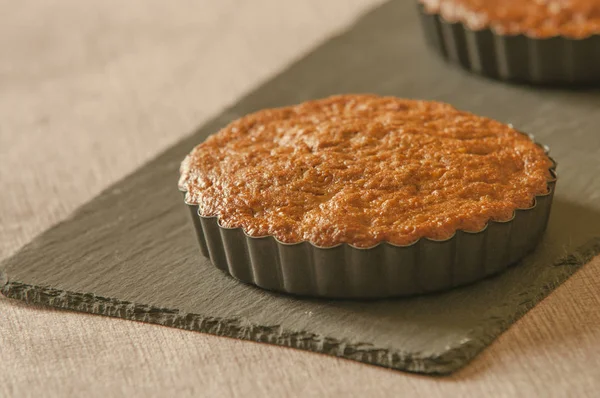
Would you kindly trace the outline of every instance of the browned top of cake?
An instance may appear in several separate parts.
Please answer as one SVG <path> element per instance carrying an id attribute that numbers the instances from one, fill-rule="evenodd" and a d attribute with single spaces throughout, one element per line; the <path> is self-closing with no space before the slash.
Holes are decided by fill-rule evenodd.
<path id="1" fill-rule="evenodd" d="M 202 216 L 218 216 L 223 227 L 242 227 L 249 236 L 272 235 L 283 242 L 309 241 L 319 246 L 329 247 L 344 242 L 360 247 L 368 247 L 384 241 L 400 245 L 409 244 L 422 237 L 447 239 L 458 229 L 478 232 L 491 220 L 509 220 L 514 210 L 531 206 L 536 194 L 546 194 L 551 162 L 542 149 L 525 136 L 509 126 L 493 120 L 457 110 L 448 104 L 368 95 L 343 95 L 304 103 L 296 106 L 263 110 L 233 122 L 198 146 L 186 157 L 181 167 L 180 189 L 187 191 L 186 202 L 198 205 Z"/>
<path id="2" fill-rule="evenodd" d="M 474 30 L 491 27 L 500 34 L 525 34 L 532 37 L 542 38 L 546 37 L 561 36 L 576 38 L 583 38 L 591 35 L 600 34 L 600 0 L 420 0 L 425 6 L 428 12 L 439 13 L 447 20 L 451 22 L 459 21 L 464 23 Z"/>

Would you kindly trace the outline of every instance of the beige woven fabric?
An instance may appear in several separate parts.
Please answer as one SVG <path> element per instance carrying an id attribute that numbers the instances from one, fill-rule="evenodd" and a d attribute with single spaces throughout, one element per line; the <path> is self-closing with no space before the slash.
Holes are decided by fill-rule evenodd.
<path id="1" fill-rule="evenodd" d="M 52 1 L 0 1 L 0 259 L 7 256 L 110 184 L 128 173 L 298 57 L 381 0 L 309 0 L 297 1 L 263 0 L 177 1 L 145 0 L 82 2 L 74 0 Z M 600 282 L 600 258 L 594 260 L 522 319 L 463 371 L 451 378 L 433 378 L 396 372 L 316 354 L 110 318 L 38 308 L 0 298 L 0 397 L 25 396 L 221 396 L 225 397 L 298 396 L 466 396 L 594 396 L 600 385 L 600 300 L 596 287 Z"/>

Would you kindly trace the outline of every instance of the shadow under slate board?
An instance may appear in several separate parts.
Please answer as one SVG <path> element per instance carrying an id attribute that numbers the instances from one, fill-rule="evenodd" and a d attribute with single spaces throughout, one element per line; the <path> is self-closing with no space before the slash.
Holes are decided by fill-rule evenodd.
<path id="1" fill-rule="evenodd" d="M 596 91 L 563 91 L 508 85 L 474 76 L 445 64 L 424 46 L 414 3 L 402 0 L 387 3 L 365 15 L 350 30 L 334 37 L 194 133 L 75 212 L 71 217 L 41 235 L 3 264 L 2 293 L 8 297 L 51 306 L 147 322 L 313 351 L 405 371 L 448 374 L 464 365 L 525 312 L 600 251 L 600 187 L 598 156 L 600 149 L 600 93 Z M 509 271 L 479 283 L 439 294 L 411 298 L 371 301 L 332 301 L 296 298 L 275 294 L 239 283 L 223 274 L 200 256 L 189 214 L 176 185 L 180 161 L 190 149 L 231 120 L 264 107 L 280 106 L 343 92 L 369 92 L 450 102 L 462 109 L 509 122 L 548 145 L 558 164 L 559 177 L 552 215 L 545 238 L 533 254 Z"/>

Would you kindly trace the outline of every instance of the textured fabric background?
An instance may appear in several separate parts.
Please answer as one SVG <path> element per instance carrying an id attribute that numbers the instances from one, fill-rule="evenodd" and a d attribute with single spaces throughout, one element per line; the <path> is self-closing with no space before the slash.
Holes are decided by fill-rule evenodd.
<path id="1" fill-rule="evenodd" d="M 68 216 L 70 212 L 189 132 L 230 103 L 381 1 L 365 0 L 306 0 L 298 2 L 271 0 L 180 1 L 175 3 L 150 0 L 79 2 L 75 0 L 0 2 L 0 258 L 7 257 L 37 234 Z M 450 378 L 434 378 L 405 374 L 314 354 L 127 321 L 32 307 L 0 297 L 0 397 L 23 396 L 243 396 L 446 396 L 595 396 L 600 384 L 600 298 L 597 287 L 600 282 L 600 258 L 595 259 L 528 314 L 464 370 Z"/>

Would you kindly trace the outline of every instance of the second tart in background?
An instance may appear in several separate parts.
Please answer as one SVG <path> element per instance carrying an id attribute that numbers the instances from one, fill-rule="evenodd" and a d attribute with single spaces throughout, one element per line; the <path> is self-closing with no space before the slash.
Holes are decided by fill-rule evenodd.
<path id="1" fill-rule="evenodd" d="M 600 83 L 600 0 L 542 0 L 538 1 L 502 0 L 477 1 L 473 0 L 419 0 L 419 8 L 423 27 L 429 44 L 451 62 L 456 63 L 473 72 L 500 80 L 539 84 L 562 85 L 578 85 Z"/>

